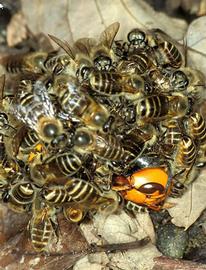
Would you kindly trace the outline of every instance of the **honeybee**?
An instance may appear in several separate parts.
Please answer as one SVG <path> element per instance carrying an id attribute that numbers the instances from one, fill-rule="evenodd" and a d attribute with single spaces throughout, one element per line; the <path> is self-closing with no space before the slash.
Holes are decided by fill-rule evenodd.
<path id="1" fill-rule="evenodd" d="M 146 149 L 148 150 L 154 145 L 157 140 L 157 133 L 153 125 L 146 125 L 140 128 L 135 128 L 128 131 L 124 133 L 121 140 L 124 148 L 126 150 L 132 153 L 133 153 L 136 158 L 142 154 Z"/>
<path id="2" fill-rule="evenodd" d="M 129 32 L 127 37 L 128 39 L 129 44 L 128 46 L 130 50 L 142 49 L 146 50 L 154 59 L 154 62 L 156 62 L 157 66 L 163 67 L 163 68 L 167 67 L 180 68 L 183 64 L 183 59 L 182 55 L 180 51 L 174 43 L 176 44 L 176 42 L 169 36 L 161 30 L 159 29 L 152 29 L 149 31 L 143 31 L 139 29 L 134 29 L 130 32 Z"/>
<path id="3" fill-rule="evenodd" d="M 166 41 L 162 41 L 154 51 L 155 53 L 155 59 L 157 63 L 158 67 L 159 66 L 165 67 L 170 66 L 174 68 L 179 68 L 183 65 L 183 61 L 182 56 L 180 52 L 175 45 L 174 46 L 171 42 L 164 40 Z"/>
<path id="4" fill-rule="evenodd" d="M 29 160 L 29 156 L 30 154 L 33 155 L 37 152 L 42 152 L 43 144 L 41 143 L 39 138 L 37 134 L 34 130 L 28 129 L 27 129 L 25 125 L 23 125 L 19 127 L 18 128 L 15 135 L 13 136 L 12 141 L 12 147 L 14 154 L 15 155 L 16 155 L 18 159 L 24 161 L 24 162 L 28 162 Z"/>
<path id="5" fill-rule="evenodd" d="M 107 192 L 103 192 L 95 185 L 90 182 L 77 178 L 71 178 L 66 182 L 65 187 L 68 193 L 72 200 L 73 201 L 85 207 L 89 210 L 97 210 L 107 215 L 107 214 L 112 213 L 117 210 L 119 203 L 119 198 L 117 193 L 112 191 Z"/>
<path id="6" fill-rule="evenodd" d="M 5 57 L 0 60 L 0 63 L 4 66 L 5 66 L 7 72 L 12 73 L 25 73 L 29 72 L 38 73 L 42 73 L 46 70 L 45 69 L 44 63 L 48 56 L 48 53 L 38 51 L 40 52 L 33 52 L 22 54 L 14 55 Z"/>
<path id="7" fill-rule="evenodd" d="M 151 50 L 153 51 L 155 56 L 155 60 L 158 66 L 165 68 L 165 67 L 180 68 L 184 63 L 183 57 L 181 52 L 180 51 L 179 46 L 176 41 L 174 41 L 171 37 L 161 30 L 159 29 L 152 29 L 151 32 L 154 38 L 157 42 L 158 43 L 157 47 L 155 47 Z"/>
<path id="8" fill-rule="evenodd" d="M 38 74 L 51 73 L 57 73 L 61 71 L 65 68 L 70 64 L 70 60 L 71 58 L 66 54 L 59 55 L 58 56 L 57 51 L 52 51 L 48 53 L 46 52 L 39 51 L 35 52 L 32 52 L 28 53 L 9 56 L 0 59 L 0 63 L 4 66 L 5 66 L 7 72 L 10 73 L 25 73 L 23 74 L 32 73 Z"/>
<path id="9" fill-rule="evenodd" d="M 41 164 L 37 164 L 31 167 L 31 176 L 34 181 L 36 181 L 44 183 L 52 181 L 55 181 L 55 179 L 59 179 L 61 182 L 61 178 L 66 176 L 70 176 L 76 174 L 81 168 L 84 162 L 84 157 L 82 157 L 76 153 L 74 152 L 63 152 L 65 153 L 60 153 L 53 155 L 52 155 L 39 163 Z"/>
<path id="10" fill-rule="evenodd" d="M 77 63 L 78 75 L 83 77 L 87 67 L 94 67 L 100 71 L 104 70 L 108 70 L 112 67 L 112 63 L 114 59 L 113 51 L 111 48 L 115 37 L 119 29 L 120 24 L 117 21 L 106 28 L 100 35 L 99 42 L 94 39 L 90 38 L 82 38 L 77 40 L 74 44 L 72 49 L 67 42 L 64 42 L 53 36 L 49 35 L 52 40 L 65 50 L 65 52 Z M 85 71 L 82 70 L 85 69 Z"/>
<path id="11" fill-rule="evenodd" d="M 75 150 L 80 153 L 92 153 L 100 158 L 111 161 L 116 161 L 123 162 L 131 160 L 135 158 L 135 155 L 134 155 L 128 151 L 125 150 L 120 142 L 115 136 L 102 134 L 96 134 L 92 133 L 89 129 L 85 128 L 78 128 L 75 133 L 73 142 L 74 144 L 74 150 Z"/>
<path id="12" fill-rule="evenodd" d="M 206 141 L 206 125 L 205 120 L 201 114 L 197 112 L 195 112 L 191 114 L 187 121 L 187 124 L 188 132 L 193 138 L 201 143 L 201 145 L 205 143 Z"/>
<path id="13" fill-rule="evenodd" d="M 56 234 L 57 224 L 56 213 L 56 209 L 53 207 L 46 205 L 44 205 L 37 199 L 33 205 L 32 212 L 32 217 L 28 225 L 32 245 L 36 252 L 48 251 L 47 250 L 49 245 L 51 241 Z"/>
<path id="14" fill-rule="evenodd" d="M 180 72 L 185 72 L 183 73 L 187 76 L 188 80 L 187 88 L 185 92 L 188 96 L 192 97 L 197 105 L 201 103 L 206 98 L 205 95 L 205 78 L 204 74 L 200 71 L 189 67 L 184 67 L 186 68 L 181 68 Z"/>
<path id="15" fill-rule="evenodd" d="M 55 205 L 63 204 L 70 201 L 71 199 L 71 198 L 63 185 L 51 185 L 47 186 L 44 186 L 41 191 L 41 195 L 42 197 L 48 204 Z"/>
<path id="16" fill-rule="evenodd" d="M 122 73 L 137 74 L 144 74 L 152 67 L 153 63 L 144 51 L 135 51 L 135 53 L 129 54 L 126 58 L 125 60 L 120 60 L 117 66 L 117 70 Z"/>
<path id="17" fill-rule="evenodd" d="M 22 151 L 26 153 L 26 152 L 32 148 L 34 148 L 39 142 L 39 138 L 36 132 L 30 129 L 29 129 L 24 136 L 21 144 Z"/>
<path id="18" fill-rule="evenodd" d="M 73 77 L 63 76 L 56 76 L 54 83 L 54 90 L 58 100 L 61 107 L 64 112 L 69 114 L 72 118 L 76 118 L 83 122 L 87 126 L 92 129 L 101 129 L 107 121 L 109 116 L 109 113 L 105 106 L 96 102 L 93 98 L 89 96 L 88 91 L 85 87 L 78 85 L 77 81 Z"/>
<path id="19" fill-rule="evenodd" d="M 177 148 L 174 154 L 173 171 L 174 178 L 184 185 L 188 185 L 193 181 L 197 175 L 197 171 L 195 167 L 193 165 L 195 164 L 198 152 L 198 149 L 194 141 L 191 137 L 187 135 L 183 135 L 177 146 Z"/>
<path id="20" fill-rule="evenodd" d="M 160 70 L 156 68 L 150 70 L 148 75 L 152 80 L 155 83 L 157 91 L 166 92 L 176 92 L 183 91 L 185 92 L 189 83 L 189 80 L 186 74 L 181 70 Z"/>
<path id="21" fill-rule="evenodd" d="M 111 70 L 114 59 L 114 56 L 112 48 L 112 45 L 115 37 L 119 29 L 120 24 L 117 21 L 109 26 L 100 34 L 99 43 L 98 43 L 93 39 L 83 38 L 76 41 L 73 48 L 77 48 L 77 54 L 79 53 L 83 53 L 87 52 L 88 56 L 92 61 L 95 68 L 101 71 L 104 70 Z M 80 56 L 79 58 L 79 62 L 81 62 Z"/>
<path id="22" fill-rule="evenodd" d="M 111 188 L 111 184 L 113 172 L 110 167 L 109 164 L 105 163 L 103 164 L 97 161 L 96 163 L 94 175 L 94 180 L 95 184 L 97 184 L 102 190 L 109 191 Z"/>
<path id="23" fill-rule="evenodd" d="M 205 162 L 205 158 L 206 154 L 205 155 L 206 143 L 206 124 L 205 120 L 201 114 L 197 112 L 193 112 L 187 120 L 187 130 L 190 135 L 195 141 L 198 146 L 198 153 L 197 162 Z"/>
<path id="24" fill-rule="evenodd" d="M 127 97 L 133 98 L 133 96 L 136 98 L 144 92 L 145 88 L 145 83 L 143 79 L 143 78 L 136 74 L 124 74 L 116 72 L 103 72 L 92 70 L 88 72 L 88 76 L 85 80 L 85 83 L 88 83 L 92 90 L 97 93 L 103 95 L 107 96 L 116 95 L 124 95 L 125 93 L 129 93 Z M 131 97 L 130 96 L 129 94 L 131 94 Z"/>
<path id="25" fill-rule="evenodd" d="M 2 199 L 4 203 L 7 203 L 8 207 L 13 211 L 19 213 L 21 213 L 29 211 L 31 207 L 33 201 L 34 201 L 36 194 L 35 190 L 32 184 L 28 182 L 24 181 L 26 182 L 21 182 L 14 185 L 11 185 L 11 187 L 5 190 L 5 191 L 2 195 Z"/>
<path id="26" fill-rule="evenodd" d="M 39 138 L 44 142 L 48 143 L 58 136 L 63 133 L 63 126 L 60 120 L 55 117 L 55 112 L 51 101 L 46 89 L 45 85 L 40 81 L 36 81 L 33 85 L 32 92 L 26 92 L 24 91 L 20 93 L 17 98 L 16 103 L 13 107 L 11 111 L 19 120 L 23 122 L 38 133 Z"/>
<path id="27" fill-rule="evenodd" d="M 131 201 L 125 201 L 124 204 L 124 208 L 128 211 L 133 213 L 134 214 L 142 213 L 146 213 L 148 212 L 148 208 L 145 207 L 137 204 Z"/>
<path id="28" fill-rule="evenodd" d="M 153 95 L 140 99 L 136 101 L 136 110 L 137 116 L 140 120 L 147 121 L 162 120 L 172 118 L 170 117 L 176 118 L 180 118 L 188 114 L 190 110 L 190 104 L 188 98 L 184 95 L 180 93 L 176 92 L 171 95 Z"/>
<path id="29" fill-rule="evenodd" d="M 57 55 L 56 52 L 54 52 L 49 54 L 44 62 L 45 72 L 47 73 L 52 72 L 50 73 L 58 74 L 63 72 L 67 72 L 64 70 L 68 70 L 67 66 L 68 67 L 70 66 L 71 58 L 66 54 Z"/>
<path id="30" fill-rule="evenodd" d="M 131 47 L 135 49 L 140 49 L 147 50 L 148 48 L 157 46 L 157 41 L 154 36 L 150 33 L 150 34 L 140 29 L 136 28 L 134 29 L 133 29 L 128 33 L 127 38 L 129 44 L 128 45 L 130 50 L 130 46 Z"/>
<path id="31" fill-rule="evenodd" d="M 176 70 L 173 72 L 172 73 L 170 77 L 170 88 L 174 91 L 183 91 L 187 90 L 189 83 L 189 78 L 183 70 Z"/>

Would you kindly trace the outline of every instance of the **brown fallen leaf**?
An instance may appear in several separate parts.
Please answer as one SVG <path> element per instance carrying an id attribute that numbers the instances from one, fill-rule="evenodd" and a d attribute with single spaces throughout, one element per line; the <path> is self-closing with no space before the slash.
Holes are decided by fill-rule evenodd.
<path id="1" fill-rule="evenodd" d="M 56 0 L 47 1 L 39 0 L 38 4 L 34 1 L 21 0 L 23 13 L 29 28 L 34 34 L 41 32 L 48 34 L 51 34 L 67 41 L 72 42 L 77 39 L 86 36 L 93 37 L 97 37 L 107 26 L 116 21 L 120 22 L 121 27 L 119 33 L 118 38 L 126 37 L 127 32 L 134 27 L 149 28 L 160 28 L 170 34 L 174 39 L 181 40 L 183 37 L 187 27 L 187 23 L 183 20 L 168 17 L 168 16 L 161 12 L 157 13 L 146 3 L 142 0 L 137 1 L 133 0 L 118 0 L 112 1 L 87 0 L 71 1 L 61 0 L 57 2 Z"/>
<path id="2" fill-rule="evenodd" d="M 7 40 L 8 46 L 12 47 L 21 42 L 25 39 L 27 38 L 27 34 L 26 21 L 22 13 L 21 12 L 17 12 L 12 18 L 10 22 L 7 27 Z"/>
<path id="3" fill-rule="evenodd" d="M 5 242 L 0 251 L 0 267 L 6 267 L 10 270 L 17 265 L 19 270 L 34 269 L 50 270 L 57 269 L 67 269 L 74 265 L 77 260 L 87 254 L 88 245 L 87 242 L 79 230 L 77 225 L 70 223 L 65 219 L 63 215 L 59 215 L 59 223 L 60 233 L 59 238 L 57 243 L 55 238 L 49 247 L 51 252 L 48 252 L 48 254 L 39 254 L 34 251 L 31 245 L 28 233 L 25 226 L 23 232 L 17 233 L 6 242 Z M 13 224 L 17 226 L 16 221 L 13 221 Z"/>
<path id="4" fill-rule="evenodd" d="M 153 225 L 150 218 L 148 213 L 137 214 L 135 218 L 128 215 L 123 211 L 121 211 L 116 214 L 111 215 L 106 217 L 97 213 L 93 218 L 91 223 L 85 224 L 81 224 L 81 229 L 83 232 L 89 243 L 94 242 L 98 244 L 104 244 L 105 242 L 111 244 L 117 243 L 118 244 L 126 242 L 129 243 L 143 238 L 148 236 L 153 241 L 155 241 L 155 237 L 154 232 Z M 144 247 L 132 250 L 125 251 L 124 253 L 107 254 L 107 257 L 103 252 L 98 256 L 94 254 L 91 254 L 77 262 L 74 268 L 76 270 L 91 269 L 101 269 L 101 267 L 105 267 L 107 265 L 113 269 L 118 269 L 118 267 L 121 269 L 152 269 L 153 265 L 153 258 L 160 255 L 156 248 L 153 244 L 150 243 Z M 147 268 L 145 268 L 147 264 Z"/>
<path id="5" fill-rule="evenodd" d="M 206 207 L 206 199 L 205 195 L 206 185 L 205 177 L 206 173 L 206 170 L 202 170 L 202 171 L 196 180 L 189 186 L 187 191 L 185 193 L 181 198 L 168 198 L 167 202 L 176 204 L 175 205 L 175 206 L 169 209 L 168 210 L 168 211 L 172 217 L 172 221 L 176 226 L 183 227 L 186 229 L 192 225 L 195 222 L 202 212 Z"/>
<path id="6" fill-rule="evenodd" d="M 206 26 L 206 16 L 203 16 L 193 21 L 189 26 L 186 34 L 187 46 L 193 49 L 194 50 L 188 50 L 188 66 L 190 66 L 198 69 L 204 73 L 205 75 L 206 73 L 206 34 L 204 30 Z"/>

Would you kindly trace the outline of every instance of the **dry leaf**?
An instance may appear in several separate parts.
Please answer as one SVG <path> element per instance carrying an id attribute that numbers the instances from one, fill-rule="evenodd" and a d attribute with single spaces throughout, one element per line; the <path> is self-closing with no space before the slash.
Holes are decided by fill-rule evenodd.
<path id="1" fill-rule="evenodd" d="M 112 244 L 116 243 L 120 244 L 121 243 L 132 242 L 136 240 L 139 240 L 147 236 L 151 237 L 153 241 L 155 237 L 153 227 L 148 213 L 137 214 L 135 218 L 129 216 L 123 211 L 106 217 L 102 215 L 98 214 L 93 217 L 93 222 L 88 224 L 82 224 L 81 228 L 84 234 L 87 239 L 87 241 L 99 244 L 106 243 Z M 107 266 L 111 269 L 118 269 L 118 267 L 123 270 L 136 269 L 152 269 L 153 265 L 153 258 L 160 255 L 155 246 L 150 243 L 144 247 L 132 250 L 124 251 L 124 253 L 120 252 L 105 255 L 104 253 L 99 254 L 99 257 L 95 254 L 91 254 L 81 260 L 75 265 L 74 270 L 78 270 L 89 269 L 93 267 L 98 267 L 95 269 L 103 269 L 100 267 Z"/>
<path id="2" fill-rule="evenodd" d="M 21 0 L 22 7 L 22 11 L 25 17 L 28 26 L 31 31 L 35 34 L 42 32 L 46 34 L 50 33 L 64 39 L 71 41 L 71 34 L 70 27 L 67 15 L 68 13 L 68 1 L 66 0 L 54 1 L 56 0 L 44 1 L 45 0 L 33 1 Z M 78 7 L 78 1 L 75 1 L 75 2 Z"/>
<path id="3" fill-rule="evenodd" d="M 168 210 L 170 214 L 173 218 L 172 221 L 176 226 L 183 227 L 186 229 L 192 225 L 195 222 L 202 212 L 206 207 L 206 195 L 205 197 L 206 183 L 205 178 L 206 170 L 202 170 L 202 171 L 198 177 L 188 188 L 187 192 L 180 198 L 170 198 L 169 197 L 168 202 L 173 203 L 176 205 Z"/>
<path id="4" fill-rule="evenodd" d="M 88 245 L 85 239 L 79 230 L 77 225 L 67 222 L 61 214 L 59 218 L 59 223 L 60 233 L 58 239 L 58 243 L 54 237 L 54 240 L 49 247 L 52 252 L 49 256 L 36 253 L 33 249 L 30 242 L 28 233 L 26 230 L 26 224 L 24 224 L 23 229 L 21 225 L 21 230 L 25 230 L 21 233 L 18 233 L 18 224 L 17 220 L 10 220 L 11 223 L 4 227 L 7 229 L 12 230 L 12 235 L 10 232 L 10 239 L 1 247 L 0 254 L 0 266 L 8 269 L 9 270 L 15 269 L 18 264 L 18 269 L 23 270 L 31 269 L 40 270 L 38 269 L 44 270 L 67 269 L 73 266 L 76 261 L 87 254 Z M 17 228 L 15 234 L 13 232 L 13 227 Z M 20 220 L 21 215 L 18 215 Z"/>
<path id="5" fill-rule="evenodd" d="M 158 13 L 153 10 L 148 4 L 141 0 L 137 1 L 133 0 L 116 0 L 112 1 L 106 0 L 107 1 L 89 0 L 79 0 L 78 4 L 74 1 L 68 1 L 69 5 L 68 10 L 68 16 L 73 34 L 74 39 L 85 36 L 92 36 L 99 33 L 104 30 L 104 28 L 113 22 L 118 21 L 121 25 L 119 37 L 125 37 L 127 32 L 131 29 L 135 27 L 145 28 L 160 28 L 165 31 L 172 36 L 177 39 L 181 39 L 185 31 L 187 25 L 184 20 L 174 19 L 169 17 L 163 13 Z"/>
<path id="6" fill-rule="evenodd" d="M 18 13 L 16 13 L 12 18 L 7 28 L 7 40 L 8 46 L 12 47 L 19 43 L 23 40 L 26 39 L 27 35 L 26 21 L 22 13 L 20 12 Z"/>
<path id="7" fill-rule="evenodd" d="M 187 23 L 183 20 L 172 18 L 160 12 L 156 12 L 142 0 L 137 1 L 133 0 L 118 0 L 110 1 L 90 0 L 68 1 L 70 0 L 50 1 L 33 1 L 21 0 L 24 17 L 29 28 L 34 34 L 43 33 L 57 36 L 70 42 L 84 36 L 96 37 L 110 24 L 115 21 L 119 21 L 121 26 L 119 34 L 117 38 L 126 38 L 128 31 L 135 27 L 146 28 L 160 28 L 177 40 L 181 40 L 186 33 Z M 24 240 L 23 236 L 18 234 L 7 243 L 2 250 L 0 255 L 4 261 L 0 260 L 0 265 L 10 270 L 15 269 L 20 266 L 20 270 L 27 269 L 67 269 L 73 265 L 76 261 L 84 255 L 77 252 L 83 250 L 87 247 L 87 243 L 80 233 L 72 233 L 72 225 L 63 225 L 61 221 L 60 228 L 63 226 L 61 239 L 55 247 L 58 252 L 69 250 L 71 247 L 76 248 L 77 254 L 55 257 L 43 257 L 37 256 L 29 257 L 13 255 L 11 247 L 15 247 Z M 153 242 L 155 238 L 152 224 L 148 214 L 138 214 L 136 218 L 132 218 L 122 211 L 120 214 L 112 215 L 107 218 L 100 215 L 96 215 L 92 223 L 86 224 L 82 224 L 81 227 L 85 237 L 89 243 L 93 243 L 101 244 L 105 242 L 114 243 L 130 242 L 144 237 L 149 235 Z M 155 246 L 150 244 L 137 250 L 130 250 L 123 253 L 110 254 L 100 253 L 87 255 L 76 263 L 74 270 L 97 269 L 123 269 L 127 270 L 132 269 L 150 270 L 153 266 L 153 258 L 160 255 Z M 169 210 L 173 217 L 173 221 L 176 225 L 188 227 L 197 219 L 201 211 L 206 207 L 204 179 L 202 171 L 200 178 L 192 185 L 192 193 L 189 188 L 187 193 L 180 199 L 175 202 L 177 205 Z M 205 53 L 205 39 L 202 29 L 205 29 L 205 16 L 190 24 L 187 35 L 188 45 L 197 50 L 194 52 L 189 51 L 189 64 L 198 68 L 204 72 L 206 71 L 206 62 L 204 57 L 196 51 Z M 192 204 L 190 204 L 191 198 L 192 194 Z"/>
<path id="8" fill-rule="evenodd" d="M 81 37 L 90 36 L 97 37 L 99 33 L 103 31 L 105 27 L 114 22 L 119 21 L 121 25 L 119 38 L 125 37 L 128 31 L 135 27 L 145 28 L 160 28 L 165 31 L 178 41 L 182 39 L 186 30 L 187 24 L 184 20 L 177 19 L 169 17 L 163 13 L 157 13 L 148 4 L 141 0 L 137 1 L 133 0 L 117 0 L 111 1 L 87 0 L 71 1 L 61 0 L 57 2 L 56 0 L 48 1 L 39 0 L 38 4 L 34 1 L 22 0 L 22 9 L 28 25 L 29 29 L 34 33 L 44 32 L 46 34 L 50 34 L 71 42 Z"/>
<path id="9" fill-rule="evenodd" d="M 187 46 L 191 48 L 196 51 L 188 50 L 188 66 L 190 66 L 198 69 L 204 73 L 205 75 L 206 73 L 206 32 L 203 30 L 206 29 L 206 15 L 202 17 L 195 20 L 190 24 L 188 29 L 186 35 Z"/>

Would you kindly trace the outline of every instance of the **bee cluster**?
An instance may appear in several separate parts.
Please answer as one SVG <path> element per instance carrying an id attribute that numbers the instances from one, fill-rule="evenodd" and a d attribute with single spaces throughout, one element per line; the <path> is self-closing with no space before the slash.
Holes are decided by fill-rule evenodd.
<path id="1" fill-rule="evenodd" d="M 147 209 L 160 210 L 167 196 L 179 196 L 182 192 L 196 177 L 201 167 L 205 162 L 206 136 L 206 123 L 200 111 L 200 106 L 204 99 L 204 88 L 205 78 L 201 72 L 185 66 L 182 53 L 169 36 L 157 29 L 146 32 L 139 29 L 134 29 L 128 33 L 126 41 L 114 40 L 119 28 L 119 23 L 114 23 L 101 33 L 99 40 L 88 38 L 79 39 L 72 46 L 53 36 L 49 37 L 64 50 L 64 55 L 56 51 L 49 52 L 39 51 L 2 58 L 1 63 L 5 68 L 8 78 L 10 73 L 19 74 L 16 91 L 11 92 L 6 86 L 2 87 L 0 120 L 1 142 L 0 188 L 2 201 L 11 209 L 19 213 L 26 212 L 31 214 L 29 225 L 31 241 L 35 251 L 44 251 L 53 237 L 58 224 L 57 215 L 61 210 L 70 222 L 80 222 L 87 214 L 94 215 L 97 211 L 107 215 L 114 212 L 120 207 L 136 212 Z M 5 77 L 1 76 L 2 86 Z"/>

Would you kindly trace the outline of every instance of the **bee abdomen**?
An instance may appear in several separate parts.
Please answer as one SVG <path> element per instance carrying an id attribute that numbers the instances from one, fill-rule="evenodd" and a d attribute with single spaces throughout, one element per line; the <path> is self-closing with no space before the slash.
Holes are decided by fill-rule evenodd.
<path id="1" fill-rule="evenodd" d="M 160 95 L 158 96 L 151 96 L 140 100 L 136 107 L 137 114 L 137 118 L 138 117 L 145 119 L 153 119 L 162 117 L 167 115 L 169 108 L 168 103 L 168 99 L 166 96 Z"/>
<path id="2" fill-rule="evenodd" d="M 75 173 L 81 168 L 82 164 L 82 160 L 76 155 L 72 153 L 65 153 L 56 157 L 56 163 L 60 171 L 65 175 L 71 175 Z"/>
<path id="3" fill-rule="evenodd" d="M 29 183 L 19 183 L 21 184 L 16 184 L 15 186 L 11 188 L 11 196 L 14 201 L 18 204 L 26 204 L 30 203 L 34 200 L 35 192 L 31 184 Z"/>
<path id="4" fill-rule="evenodd" d="M 56 186 L 58 187 L 47 187 L 42 190 L 42 197 L 48 202 L 53 204 L 57 204 L 67 202 L 71 199 L 70 198 L 65 188 L 60 186 L 61 187 Z"/>
<path id="5" fill-rule="evenodd" d="M 5 66 L 7 72 L 10 73 L 21 73 L 23 70 L 23 61 L 20 57 L 16 56 L 11 56 L 13 57 L 7 57 L 9 58 L 2 59 L 2 63 L 4 67 Z"/>
<path id="6" fill-rule="evenodd" d="M 116 137 L 108 135 L 108 136 L 104 138 L 100 137 L 97 138 L 97 152 L 96 154 L 103 158 L 116 161 L 118 160 L 122 160 L 124 158 L 125 152 L 124 148 L 123 147 L 120 142 L 116 139 Z"/>
<path id="7" fill-rule="evenodd" d="M 181 140 L 179 145 L 177 154 L 176 159 L 178 163 L 178 165 L 185 167 L 190 166 L 194 161 L 196 157 L 197 152 L 196 150 L 196 146 L 193 140 L 188 136 L 183 136 L 182 140 Z"/>
<path id="8" fill-rule="evenodd" d="M 144 147 L 145 143 L 143 140 L 141 142 L 140 139 L 138 136 L 131 135 L 129 134 L 125 136 L 124 136 L 122 141 L 124 149 L 130 152 L 135 157 L 136 157 L 140 154 Z"/>
<path id="9" fill-rule="evenodd" d="M 38 224 L 31 229 L 31 240 L 34 247 L 36 251 L 42 251 L 46 249 L 46 247 L 47 247 L 52 235 L 53 235 L 53 229 L 50 221 L 45 221 Z"/>
<path id="10" fill-rule="evenodd" d="M 149 64 L 149 60 L 147 56 L 142 53 L 140 53 L 132 55 L 129 59 L 130 61 L 134 62 L 135 66 L 135 70 L 137 74 L 142 74 L 146 72 L 148 68 Z"/>
<path id="11" fill-rule="evenodd" d="M 118 84 L 115 82 L 121 77 L 117 74 L 106 72 L 92 72 L 89 78 L 90 85 L 93 90 L 101 93 L 104 94 L 110 95 L 115 94 L 121 92 L 121 87 L 118 87 Z"/>
<path id="12" fill-rule="evenodd" d="M 162 65 L 167 64 L 175 68 L 180 68 L 182 64 L 182 57 L 179 51 L 172 43 L 166 41 L 162 43 L 164 44 L 160 44 L 160 48 L 162 49 L 162 53 L 166 55 L 165 63 Z"/>
<path id="13" fill-rule="evenodd" d="M 73 179 L 69 179 L 67 182 L 65 187 L 69 195 L 72 199 L 73 200 L 77 202 L 89 202 L 91 203 L 95 201 L 99 198 L 101 192 L 100 191 L 97 187 L 94 186 L 90 183 L 85 181 L 85 180 L 75 178 Z"/>
<path id="14" fill-rule="evenodd" d="M 147 207 L 141 206 L 136 204 L 131 201 L 126 201 L 124 205 L 124 207 L 128 210 L 133 212 L 134 213 L 143 213 L 148 212 L 148 211 Z"/>
<path id="15" fill-rule="evenodd" d="M 25 150 L 34 146 L 39 142 L 39 138 L 36 132 L 32 131 L 28 131 L 26 135 L 25 135 L 21 144 L 21 148 Z"/>
<path id="16" fill-rule="evenodd" d="M 178 121 L 172 120 L 171 119 L 168 123 L 167 129 L 164 141 L 166 144 L 177 145 L 181 139 L 182 135 L 180 128 L 177 122 Z"/>
<path id="17" fill-rule="evenodd" d="M 193 113 L 188 121 L 189 129 L 190 134 L 201 143 L 205 143 L 206 141 L 206 123 L 204 119 L 201 115 L 202 114 L 197 113 Z"/>

